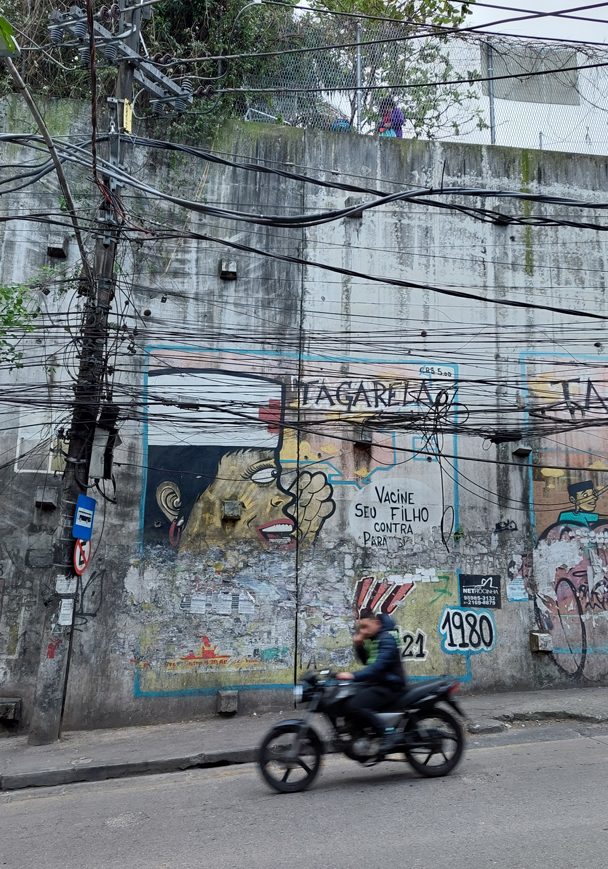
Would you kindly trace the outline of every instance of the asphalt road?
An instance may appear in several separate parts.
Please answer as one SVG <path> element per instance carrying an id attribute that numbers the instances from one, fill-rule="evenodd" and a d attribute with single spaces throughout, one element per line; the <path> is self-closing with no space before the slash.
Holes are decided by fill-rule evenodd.
<path id="1" fill-rule="evenodd" d="M 608 727 L 554 724 L 514 728 L 501 736 L 471 738 L 463 762 L 449 778 L 434 780 L 419 778 L 404 764 L 384 764 L 367 770 L 342 757 L 328 757 L 314 787 L 303 794 L 283 796 L 270 793 L 252 765 L 246 765 L 0 794 L 0 866 L 12 869 L 115 869 L 359 869 L 486 869 L 605 869 L 608 849 Z"/>

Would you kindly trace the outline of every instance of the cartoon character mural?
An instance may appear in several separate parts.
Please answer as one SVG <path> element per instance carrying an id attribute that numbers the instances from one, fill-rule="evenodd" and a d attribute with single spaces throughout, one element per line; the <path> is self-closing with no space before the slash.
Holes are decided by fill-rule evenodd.
<path id="1" fill-rule="evenodd" d="M 569 499 L 572 505 L 571 509 L 560 513 L 558 523 L 572 523 L 590 526 L 600 520 L 608 520 L 608 514 L 601 515 L 594 512 L 598 499 L 608 487 L 606 486 L 596 489 L 591 479 L 568 485 Z"/>
<path id="2" fill-rule="evenodd" d="M 608 677 L 608 467 L 603 458 L 608 452 L 608 442 L 602 426 L 593 426 L 593 420 L 602 421 L 608 408 L 607 383 L 597 378 L 597 369 L 585 359 L 572 362 L 572 358 L 534 356 L 525 360 L 531 407 L 534 414 L 541 417 L 550 409 L 552 421 L 568 423 L 562 432 L 541 440 L 536 464 L 543 466 L 533 471 L 532 498 L 538 533 L 538 543 L 535 550 L 533 577 L 527 581 L 534 598 L 538 627 L 551 632 L 553 644 L 552 658 L 560 673 L 575 679 L 598 680 Z"/>

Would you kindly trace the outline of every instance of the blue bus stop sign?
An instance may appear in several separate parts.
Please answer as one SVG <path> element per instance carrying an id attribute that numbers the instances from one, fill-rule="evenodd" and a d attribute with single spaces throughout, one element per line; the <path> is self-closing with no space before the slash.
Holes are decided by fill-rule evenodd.
<path id="1" fill-rule="evenodd" d="M 75 518 L 72 531 L 73 537 L 87 541 L 91 539 L 93 526 L 93 522 L 96 504 L 96 500 L 84 495 L 79 495 L 77 501 Z"/>

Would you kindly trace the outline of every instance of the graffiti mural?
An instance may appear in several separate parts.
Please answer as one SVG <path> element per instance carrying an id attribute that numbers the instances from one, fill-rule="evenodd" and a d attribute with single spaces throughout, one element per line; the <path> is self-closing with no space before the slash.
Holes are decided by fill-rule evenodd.
<path id="1" fill-rule="evenodd" d="M 148 372 L 148 470 L 143 539 L 182 552 L 201 553 L 242 541 L 260 542 L 270 549 L 289 550 L 295 547 L 299 511 L 301 515 L 300 537 L 314 540 L 324 522 L 334 511 L 331 487 L 322 473 L 309 474 L 287 488 L 282 481 L 280 457 L 285 402 L 283 385 L 275 380 L 233 372 L 199 369 L 162 368 Z M 223 505 L 231 502 L 240 506 L 238 517 L 226 516 Z"/>
<path id="2" fill-rule="evenodd" d="M 488 611 L 458 607 L 446 607 L 442 615 L 439 626 L 439 630 L 442 637 L 442 648 L 449 654 L 477 653 L 482 651 L 489 652 L 494 648 L 496 629 L 492 614 Z"/>
<path id="3" fill-rule="evenodd" d="M 454 574 L 444 574 L 433 569 L 418 568 L 415 573 L 402 575 L 367 576 L 358 581 L 355 588 L 355 615 L 368 606 L 378 613 L 386 613 L 396 622 L 401 636 L 403 659 L 407 677 L 414 680 L 449 674 L 468 682 L 470 678 L 470 654 L 482 651 L 493 651 L 497 631 L 492 617 L 482 611 L 460 608 L 458 580 Z"/>
<path id="4" fill-rule="evenodd" d="M 608 677 L 608 439 L 597 422 L 604 419 L 608 406 L 608 386 L 589 359 L 535 358 L 525 359 L 527 380 L 533 413 L 543 416 L 550 412 L 551 420 L 582 424 L 542 440 L 536 464 L 543 466 L 533 471 L 533 506 L 539 540 L 534 555 L 533 581 L 528 577 L 528 587 L 534 591 L 536 617 L 540 628 L 551 632 L 553 643 L 552 659 L 561 673 L 576 679 L 597 680 Z"/>
<path id="5" fill-rule="evenodd" d="M 150 347 L 146 389 L 147 414 L 144 435 L 145 474 L 141 513 L 140 561 L 132 566 L 125 582 L 140 639 L 133 653 L 136 694 L 141 696 L 184 692 L 211 693 L 224 684 L 248 688 L 290 684 L 295 671 L 314 659 L 344 667 L 351 654 L 353 595 L 394 615 L 413 649 L 411 660 L 420 677 L 447 671 L 463 675 L 467 665 L 441 653 L 438 625 L 444 605 L 459 603 L 454 569 L 444 573 L 421 565 L 420 547 L 435 548 L 453 530 L 457 510 L 456 489 L 444 482 L 432 438 L 424 433 L 424 418 L 451 411 L 456 389 L 454 367 L 378 361 L 282 357 L 262 353 L 173 349 Z"/>

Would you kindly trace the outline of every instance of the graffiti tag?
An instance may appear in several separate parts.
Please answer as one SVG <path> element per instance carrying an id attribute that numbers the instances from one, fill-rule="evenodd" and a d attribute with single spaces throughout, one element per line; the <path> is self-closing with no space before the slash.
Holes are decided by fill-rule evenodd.
<path id="1" fill-rule="evenodd" d="M 427 634 L 422 630 L 418 628 L 415 633 L 406 630 L 403 636 L 403 647 L 402 658 L 414 661 L 425 661 L 428 655 L 427 640 Z"/>
<path id="2" fill-rule="evenodd" d="M 398 410 L 411 404 L 433 406 L 434 398 L 425 379 L 411 382 L 405 379 L 387 380 L 373 379 L 344 381 L 337 384 L 320 380 L 297 381 L 295 385 L 298 390 L 300 399 L 300 407 L 345 408 L 348 413 L 352 410 L 363 411 L 387 408 Z M 453 377 L 453 372 L 443 368 L 442 376 Z"/>
<path id="3" fill-rule="evenodd" d="M 441 519 L 441 508 L 436 495 L 430 488 L 418 480 L 404 478 L 393 480 L 384 484 L 371 484 L 363 489 L 352 502 L 350 512 L 350 529 L 359 544 L 367 548 L 389 548 L 389 541 L 393 541 L 396 548 L 401 548 L 415 535 L 429 534 L 433 527 L 439 526 Z"/>
<path id="4" fill-rule="evenodd" d="M 440 620 L 438 629 L 442 639 L 442 649 L 449 654 L 460 653 L 470 653 L 489 652 L 494 648 L 496 633 L 495 625 L 492 614 L 488 611 L 471 610 L 458 607 L 445 607 Z"/>

